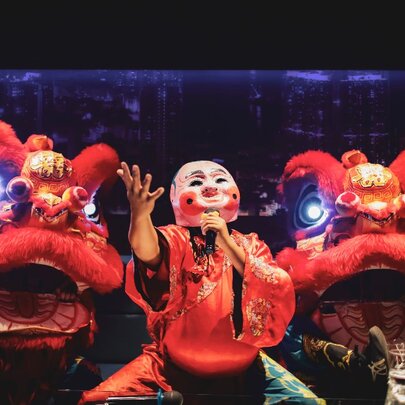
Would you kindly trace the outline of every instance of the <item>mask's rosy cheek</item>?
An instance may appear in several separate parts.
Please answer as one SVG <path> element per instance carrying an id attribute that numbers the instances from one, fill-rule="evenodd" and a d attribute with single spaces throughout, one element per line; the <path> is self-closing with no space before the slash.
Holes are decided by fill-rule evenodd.
<path id="1" fill-rule="evenodd" d="M 236 187 L 230 187 L 227 193 L 229 196 L 229 198 L 227 204 L 223 207 L 227 210 L 233 211 L 233 210 L 237 209 L 239 205 L 240 197 L 239 189 Z"/>
<path id="2" fill-rule="evenodd" d="M 179 199 L 179 206 L 181 211 L 185 214 L 191 216 L 197 215 L 201 213 L 205 209 L 202 205 L 198 203 L 196 193 L 192 191 L 190 191 L 182 194 Z"/>

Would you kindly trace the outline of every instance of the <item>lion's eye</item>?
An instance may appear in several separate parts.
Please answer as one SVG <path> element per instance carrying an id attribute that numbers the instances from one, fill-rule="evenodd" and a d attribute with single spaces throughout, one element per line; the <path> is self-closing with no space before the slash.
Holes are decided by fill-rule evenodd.
<path id="1" fill-rule="evenodd" d="M 308 228 L 315 225 L 318 225 L 325 221 L 328 215 L 327 210 L 323 207 L 323 203 L 318 193 L 317 189 L 314 185 L 310 185 L 304 189 L 298 199 L 295 210 L 294 215 L 294 225 L 299 229 L 303 229 Z"/>
<path id="2" fill-rule="evenodd" d="M 96 198 L 92 198 L 92 199 L 83 209 L 84 214 L 85 214 L 87 219 L 97 224 L 101 223 L 100 222 L 100 213 L 99 206 L 98 202 Z"/>

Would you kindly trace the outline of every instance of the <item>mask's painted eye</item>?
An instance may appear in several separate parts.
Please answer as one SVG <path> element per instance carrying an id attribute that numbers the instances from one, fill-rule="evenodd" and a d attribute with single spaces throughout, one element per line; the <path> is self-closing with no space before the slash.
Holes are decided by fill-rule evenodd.
<path id="1" fill-rule="evenodd" d="M 97 199 L 93 197 L 89 203 L 83 208 L 83 211 L 86 216 L 87 219 L 97 224 L 101 223 L 100 222 L 99 207 Z"/>
<path id="2" fill-rule="evenodd" d="M 323 207 L 323 203 L 318 193 L 317 187 L 313 185 L 309 185 L 302 191 L 298 199 L 294 215 L 294 226 L 298 229 L 303 229 L 319 225 L 325 221 L 328 216 L 327 210 Z"/>
<path id="3" fill-rule="evenodd" d="M 226 179 L 223 178 L 219 178 L 214 181 L 219 184 L 221 183 L 228 182 Z"/>
<path id="4" fill-rule="evenodd" d="M 200 186 L 204 183 L 200 180 L 195 180 L 191 182 L 190 185 L 190 186 L 194 187 L 195 186 Z"/>

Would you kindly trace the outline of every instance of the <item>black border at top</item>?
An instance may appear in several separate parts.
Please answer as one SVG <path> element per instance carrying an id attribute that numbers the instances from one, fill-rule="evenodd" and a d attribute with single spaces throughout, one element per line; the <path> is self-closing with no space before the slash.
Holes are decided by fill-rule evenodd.
<path id="1" fill-rule="evenodd" d="M 282 11 L 269 7 L 257 6 L 254 2 L 237 7 L 233 4 L 219 9 L 213 4 L 190 2 L 187 8 L 174 1 L 158 2 L 149 2 L 148 11 L 138 5 L 146 2 L 121 2 L 114 6 L 86 8 L 59 5 L 57 10 L 26 6 L 16 12 L 4 13 L 0 25 L 0 69 L 214 69 L 405 69 L 402 24 L 396 23 L 395 10 L 388 18 L 381 4 L 371 17 L 366 8 L 354 10 L 352 6 L 331 4 L 324 10 L 288 4 Z M 128 3 L 134 3 L 135 7 L 122 7 Z"/>

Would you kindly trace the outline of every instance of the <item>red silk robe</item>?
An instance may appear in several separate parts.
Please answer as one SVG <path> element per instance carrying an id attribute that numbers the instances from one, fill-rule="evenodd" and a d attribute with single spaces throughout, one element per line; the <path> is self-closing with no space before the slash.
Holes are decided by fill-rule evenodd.
<path id="1" fill-rule="evenodd" d="M 295 297 L 292 283 L 287 273 L 275 265 L 269 247 L 254 233 L 245 235 L 233 230 L 231 236 L 237 244 L 244 249 L 246 256 L 242 287 L 242 304 L 243 324 L 241 333 L 236 336 L 232 317 L 234 297 L 232 286 L 233 267 L 229 259 L 220 248 L 209 256 L 198 257 L 196 253 L 204 247 L 203 236 L 195 236 L 191 244 L 189 229 L 180 226 L 170 225 L 158 228 L 159 241 L 163 254 L 163 259 L 158 271 L 149 270 L 140 262 L 127 267 L 126 292 L 132 300 L 144 309 L 147 319 L 147 329 L 154 342 L 144 346 L 144 353 L 99 386 L 96 390 L 145 393 L 156 391 L 159 387 L 165 390 L 178 389 L 175 382 L 178 372 L 204 378 L 213 378 L 235 376 L 246 370 L 254 361 L 260 348 L 274 346 L 281 340 L 295 309 Z"/>

